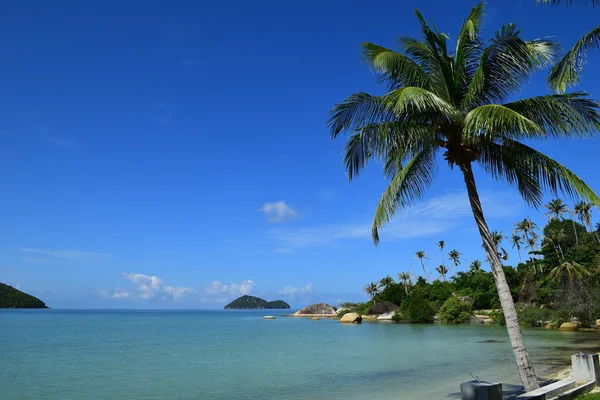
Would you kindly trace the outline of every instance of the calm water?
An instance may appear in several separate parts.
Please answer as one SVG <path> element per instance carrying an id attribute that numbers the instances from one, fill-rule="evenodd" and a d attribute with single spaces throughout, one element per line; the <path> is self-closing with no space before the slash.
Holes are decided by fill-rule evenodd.
<path id="1" fill-rule="evenodd" d="M 108 311 L 0 310 L 0 400 L 161 399 L 420 399 L 455 398 L 459 383 L 471 379 L 469 371 L 482 378 L 519 382 L 504 328 L 483 326 L 404 325 L 368 323 L 348 326 L 329 320 L 316 321 L 282 317 L 275 320 L 261 320 L 266 311 Z M 543 375 L 567 362 L 571 353 L 600 346 L 598 333 L 564 333 L 542 330 L 526 330 L 526 339 L 539 374 Z M 503 343 L 481 343 L 486 340 L 499 340 Z"/>

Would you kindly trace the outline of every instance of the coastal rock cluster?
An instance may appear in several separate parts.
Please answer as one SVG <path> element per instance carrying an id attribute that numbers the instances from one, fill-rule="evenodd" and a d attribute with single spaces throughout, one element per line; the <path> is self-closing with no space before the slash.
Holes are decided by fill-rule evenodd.
<path id="1" fill-rule="evenodd" d="M 313 304 L 306 307 L 291 315 L 298 316 L 305 316 L 330 317 L 334 317 L 338 315 L 335 309 L 331 306 L 325 303 L 316 303 L 318 304 Z"/>

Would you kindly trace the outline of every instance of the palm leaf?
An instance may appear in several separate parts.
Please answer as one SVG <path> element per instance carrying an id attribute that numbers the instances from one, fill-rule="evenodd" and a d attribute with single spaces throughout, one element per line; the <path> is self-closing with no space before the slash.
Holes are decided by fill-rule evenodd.
<path id="1" fill-rule="evenodd" d="M 585 54 L 589 49 L 600 48 L 600 24 L 582 37 L 562 58 L 551 70 L 548 79 L 549 86 L 555 91 L 559 93 L 564 93 L 567 87 L 576 85 L 579 81 L 579 76 L 583 71 L 583 66 L 585 62 Z"/>
<path id="2" fill-rule="evenodd" d="M 409 118 L 414 120 L 428 116 L 432 118 L 447 119 L 453 115 L 457 114 L 457 110 L 450 104 L 435 94 L 427 90 L 416 87 L 405 87 L 393 91 L 383 96 L 383 102 L 386 108 L 393 110 L 397 118 Z"/>
<path id="3" fill-rule="evenodd" d="M 382 97 L 370 95 L 364 92 L 360 92 L 352 95 L 347 99 L 342 102 L 337 104 L 330 112 L 331 117 L 328 122 L 331 136 L 334 140 L 341 132 L 356 130 L 370 124 L 396 120 L 392 109 L 387 108 Z"/>
<path id="4" fill-rule="evenodd" d="M 576 93 L 550 95 L 534 97 L 505 104 L 504 107 L 508 108 L 517 112 L 540 127 L 544 134 L 557 137 L 564 136 L 572 137 L 577 136 L 587 138 L 592 137 L 594 132 L 600 130 L 600 102 L 590 99 L 588 94 L 584 92 L 574 92 Z"/>
<path id="5" fill-rule="evenodd" d="M 477 62 L 480 55 L 480 44 L 479 35 L 483 21 L 485 7 L 485 3 L 481 2 L 472 9 L 470 14 L 465 21 L 458 36 L 455 53 L 455 73 L 454 80 L 459 93 L 464 93 L 472 79 L 477 67 Z"/>
<path id="6" fill-rule="evenodd" d="M 521 87 L 526 82 L 533 72 L 550 64 L 554 58 L 559 46 L 557 42 L 547 39 L 538 39 L 531 41 L 525 41 L 520 38 L 520 33 L 515 24 L 503 25 L 502 31 L 498 32 L 490 45 L 482 53 L 479 66 L 470 83 L 466 94 L 461 103 L 461 108 L 468 109 L 481 105 L 496 102 L 502 102 Z"/>
<path id="7" fill-rule="evenodd" d="M 381 74 L 380 80 L 388 83 L 389 89 L 395 89 L 406 86 L 414 86 L 429 90 L 431 87 L 431 80 L 423 68 L 413 60 L 406 56 L 378 45 L 366 42 L 362 44 L 364 58 L 371 67 L 377 72 Z"/>
<path id="8" fill-rule="evenodd" d="M 506 180 L 509 184 L 516 185 L 525 201 L 535 207 L 540 207 L 543 196 L 542 190 L 546 190 L 555 195 L 560 191 L 572 198 L 584 198 L 596 205 L 600 205 L 600 199 L 588 185 L 562 164 L 524 144 L 505 138 L 501 143 L 489 143 L 482 151 L 479 161 L 484 169 L 492 174 L 494 178 Z"/>
<path id="9" fill-rule="evenodd" d="M 463 137 L 468 141 L 472 141 L 481 136 L 487 139 L 497 137 L 520 138 L 526 137 L 532 138 L 542 133 L 541 128 L 535 123 L 514 110 L 501 105 L 493 104 L 478 107 L 470 111 L 465 118 L 463 133 Z"/>
<path id="10" fill-rule="evenodd" d="M 378 229 L 388 223 L 398 210 L 405 208 L 421 197 L 434 180 L 436 169 L 435 157 L 437 148 L 431 146 L 429 149 L 421 151 L 411 160 L 406 165 L 394 178 L 383 193 L 376 210 L 372 230 L 373 243 L 378 244 L 379 240 Z"/>

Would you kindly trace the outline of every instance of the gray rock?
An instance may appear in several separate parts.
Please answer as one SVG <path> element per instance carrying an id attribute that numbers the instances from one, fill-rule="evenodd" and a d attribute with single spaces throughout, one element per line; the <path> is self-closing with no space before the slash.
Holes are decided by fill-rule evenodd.
<path id="1" fill-rule="evenodd" d="M 337 316 L 337 314 L 333 307 L 327 304 L 323 303 L 316 303 L 318 304 L 313 304 L 306 307 L 302 309 L 295 313 L 295 315 L 318 315 L 333 316 Z"/>
<path id="2" fill-rule="evenodd" d="M 382 314 L 377 317 L 377 320 L 391 321 L 393 316 L 395 312 L 396 311 L 391 311 L 393 312 L 387 312 L 389 313 Z"/>
<path id="3" fill-rule="evenodd" d="M 369 315 L 378 315 L 387 313 L 392 312 L 400 308 L 400 307 L 390 302 L 385 301 L 374 304 L 367 313 Z"/>

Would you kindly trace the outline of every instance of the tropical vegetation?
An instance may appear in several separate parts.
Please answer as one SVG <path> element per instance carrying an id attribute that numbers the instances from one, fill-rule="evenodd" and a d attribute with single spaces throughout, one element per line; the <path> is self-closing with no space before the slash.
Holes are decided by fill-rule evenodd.
<path id="1" fill-rule="evenodd" d="M 23 292 L 11 286 L 1 283 L 0 284 L 0 308 L 48 308 L 44 302 L 37 298 L 33 296 Z"/>
<path id="2" fill-rule="evenodd" d="M 354 94 L 332 108 L 329 123 L 332 139 L 348 133 L 344 161 L 348 176 L 351 181 L 372 161 L 381 161 L 389 185 L 382 195 L 375 212 L 372 233 L 375 244 L 379 242 L 381 229 L 399 212 L 421 198 L 434 180 L 440 153 L 445 163 L 462 174 L 473 214 L 492 270 L 507 328 L 522 382 L 528 391 L 539 386 L 522 337 L 517 312 L 502 265 L 505 253 L 499 250 L 486 221 L 477 188 L 474 167 L 496 179 L 516 187 L 526 202 L 536 207 L 542 204 L 544 190 L 554 193 L 561 191 L 574 198 L 582 198 L 598 206 L 600 198 L 568 168 L 524 143 L 538 139 L 593 136 L 600 126 L 600 104 L 583 92 L 552 94 L 517 100 L 512 100 L 534 72 L 552 66 L 559 56 L 559 43 L 547 38 L 524 40 L 516 24 L 505 24 L 490 40 L 480 36 L 484 13 L 484 2 L 473 8 L 461 27 L 452 48 L 449 35 L 428 24 L 420 12 L 414 10 L 423 34 L 421 39 L 404 36 L 399 39 L 400 52 L 372 43 L 363 43 L 364 59 L 387 86 L 387 94 L 375 95 L 362 92 Z M 571 76 L 554 77 L 552 70 L 550 82 L 573 82 Z M 426 279 L 424 250 L 417 252 Z M 534 238 L 527 236 L 527 244 L 532 247 Z M 565 89 L 565 85 L 556 83 L 553 87 Z"/>

